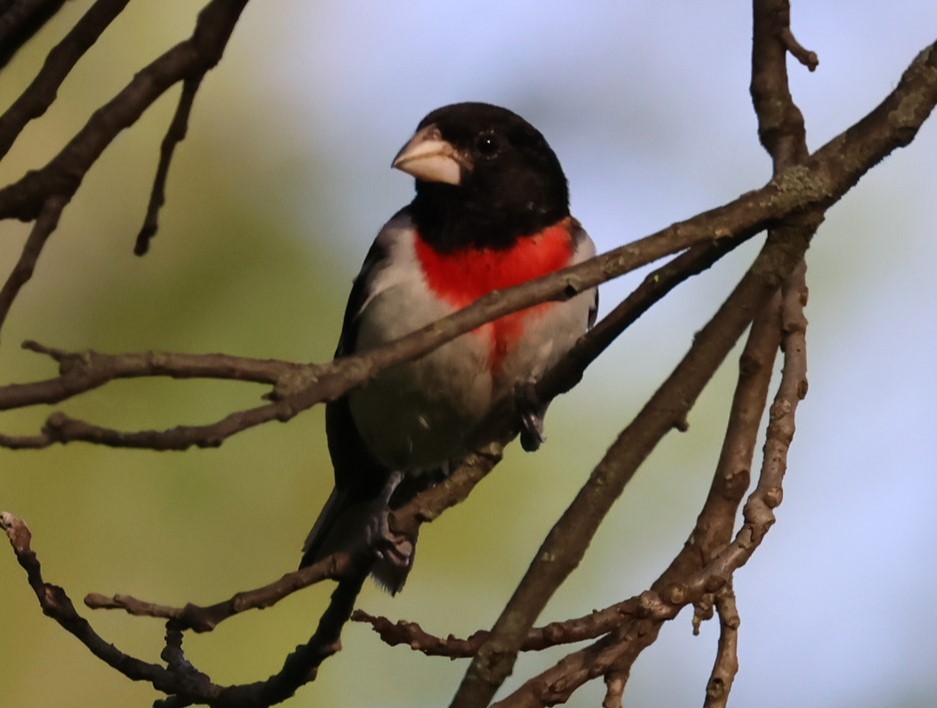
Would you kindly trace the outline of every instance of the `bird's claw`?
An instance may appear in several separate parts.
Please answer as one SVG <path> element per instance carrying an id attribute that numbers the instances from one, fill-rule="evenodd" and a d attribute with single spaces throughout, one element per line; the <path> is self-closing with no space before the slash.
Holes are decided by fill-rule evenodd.
<path id="1" fill-rule="evenodd" d="M 543 418 L 547 407 L 540 400 L 535 388 L 535 382 L 532 378 L 516 383 L 514 389 L 515 405 L 520 417 L 520 436 L 523 449 L 528 452 L 536 451 L 546 439 L 543 433 L 544 422 Z"/>
<path id="2" fill-rule="evenodd" d="M 378 560 L 385 562 L 400 570 L 408 570 L 412 565 L 415 545 L 412 539 L 405 535 L 393 532 L 389 527 L 390 500 L 394 492 L 403 479 L 403 472 L 395 471 L 388 479 L 375 506 L 376 510 L 371 516 L 366 532 L 366 543 Z"/>
<path id="3" fill-rule="evenodd" d="M 388 523 L 389 515 L 389 510 L 385 509 L 371 518 L 372 522 L 369 528 L 368 543 L 377 559 L 390 564 L 400 569 L 408 569 L 412 564 L 414 552 L 414 542 L 406 535 L 394 533 L 390 528 Z"/>

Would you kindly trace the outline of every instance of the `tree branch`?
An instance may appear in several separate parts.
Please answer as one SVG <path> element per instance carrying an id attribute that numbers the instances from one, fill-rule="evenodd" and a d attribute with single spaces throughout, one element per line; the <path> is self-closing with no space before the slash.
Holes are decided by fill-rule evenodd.
<path id="1" fill-rule="evenodd" d="M 740 335 L 806 250 L 809 238 L 770 238 L 752 266 L 717 313 L 696 336 L 691 349 L 634 420 L 620 435 L 579 493 L 551 530 L 538 551 L 530 567 L 493 628 L 491 638 L 479 649 L 452 703 L 453 708 L 487 705 L 496 690 L 511 671 L 518 650 L 530 627 L 558 586 L 578 564 L 599 525 L 639 466 L 664 435 L 672 428 L 681 425 L 700 392 Z"/>
<path id="2" fill-rule="evenodd" d="M 145 680 L 170 697 L 158 703 L 164 706 L 180 706 L 203 703 L 219 708 L 265 708 L 291 697 L 299 687 L 314 679 L 322 662 L 340 649 L 339 636 L 353 609 L 357 596 L 370 569 L 370 562 L 351 562 L 345 554 L 320 563 L 291 575 L 295 578 L 328 570 L 343 575 L 332 595 L 330 603 L 311 638 L 287 657 L 281 670 L 264 681 L 230 686 L 217 685 L 185 659 L 182 649 L 181 625 L 188 619 L 199 617 L 199 611 L 223 618 L 216 608 L 198 608 L 171 618 L 167 624 L 166 643 L 162 656 L 167 662 L 167 668 L 132 657 L 98 635 L 87 621 L 79 615 L 64 589 L 43 581 L 39 559 L 31 547 L 31 533 L 23 521 L 8 512 L 0 512 L 0 526 L 6 534 L 44 613 L 52 618 L 80 641 L 97 657 L 132 680 Z M 141 613 L 153 616 L 166 616 L 159 610 Z M 231 614 L 241 610 L 231 607 Z M 200 621 L 210 621 L 202 615 Z M 258 602 L 255 607 L 265 606 Z"/>
<path id="3" fill-rule="evenodd" d="M 135 123 L 156 99 L 178 81 L 186 81 L 182 105 L 168 140 L 172 143 L 187 118 L 186 103 L 190 104 L 201 78 L 218 63 L 247 0 L 211 0 L 199 14 L 193 34 L 137 73 L 128 85 L 110 101 L 96 111 L 85 125 L 52 160 L 39 170 L 30 171 L 17 182 L 0 189 L 0 219 L 15 218 L 29 222 L 40 217 L 48 204 L 55 203 L 59 213 L 75 194 L 88 170 L 118 134 Z M 125 6 L 127 1 L 98 0 L 66 37 L 50 54 L 44 66 L 32 83 L 0 120 L 0 157 L 8 150 L 29 120 L 43 113 L 54 100 L 59 86 L 75 64 Z M 20 262 L 30 273 L 55 225 L 41 237 L 36 236 L 24 251 Z M 2 437 L 0 443 L 15 447 L 42 447 L 54 441 L 46 435 L 23 438 Z M 165 146 L 160 170 L 166 171 L 173 148 Z M 15 269 L 9 282 L 22 280 L 22 274 Z M 160 187 L 158 176 L 154 191 L 154 200 Z M 8 312 L 13 297 L 2 305 Z M 15 297 L 20 287 L 14 287 L 9 294 Z"/>
<path id="4" fill-rule="evenodd" d="M 0 6 L 0 68 L 5 67 L 19 49 L 31 39 L 63 6 L 65 0 L 5 0 Z"/>
<path id="5" fill-rule="evenodd" d="M 686 544 L 678 557 L 647 591 L 627 602 L 628 611 L 622 614 L 622 621 L 606 636 L 587 647 L 565 657 L 553 667 L 531 678 L 509 696 L 495 704 L 500 708 L 561 703 L 568 699 L 580 685 L 614 667 L 619 674 L 634 661 L 643 649 L 653 643 L 663 623 L 675 617 L 683 607 L 698 602 L 708 594 L 719 592 L 731 582 L 732 574 L 750 559 L 774 521 L 773 509 L 781 502 L 784 465 L 778 454 L 787 450 L 780 446 L 786 440 L 788 444 L 793 433 L 789 427 L 802 386 L 796 385 L 805 364 L 801 350 L 792 339 L 792 355 L 802 360 L 797 364 L 785 364 L 779 390 L 771 409 L 771 419 L 758 484 L 749 497 L 744 509 L 744 522 L 733 541 L 704 565 L 693 568 L 693 559 L 700 557 L 691 543 Z M 712 491 L 696 528 L 705 528 L 704 519 L 719 513 L 710 502 L 714 497 Z M 790 320 L 793 291 L 787 291 L 784 298 Z M 768 334 L 766 322 L 762 330 L 762 345 L 768 342 Z M 750 337 L 748 349 L 758 348 Z M 714 490 L 723 485 L 714 479 Z M 788 336 L 795 336 L 796 326 Z M 777 424 L 783 418 L 784 425 Z"/>
<path id="6" fill-rule="evenodd" d="M 159 212 L 165 201 L 165 188 L 169 170 L 176 146 L 185 138 L 189 119 L 196 94 L 207 69 L 196 76 L 185 78 L 177 108 L 160 148 L 160 157 L 144 221 L 136 240 L 134 251 L 136 255 L 144 255 L 148 250 L 150 242 L 157 232 Z"/>
<path id="7" fill-rule="evenodd" d="M 112 99 L 94 113 L 87 123 L 51 161 L 41 169 L 28 173 L 17 182 L 0 190 L 0 218 L 15 218 L 26 221 L 35 219 L 48 196 L 58 195 L 70 200 L 80 185 L 84 175 L 105 149 L 118 134 L 135 123 L 147 108 L 170 87 L 188 77 L 200 75 L 217 64 L 247 0 L 211 0 L 200 13 L 192 36 L 165 53 L 135 75 L 131 82 Z"/>
<path id="8" fill-rule="evenodd" d="M 7 153 L 24 128 L 30 121 L 43 115 L 56 98 L 58 89 L 80 59 L 90 49 L 111 23 L 125 8 L 129 0 L 97 0 L 94 4 L 66 35 L 49 53 L 40 71 L 25 90 L 0 118 L 0 159 Z M 7 46 L 0 34 L 0 47 Z M 5 63 L 0 55 L 0 66 Z"/>
<path id="9" fill-rule="evenodd" d="M 67 200 L 53 195 L 45 202 L 17 261 L 0 291 L 0 328 L 1 330 L 14 300 L 22 288 L 32 277 L 39 257 L 47 239 L 56 228 Z"/>
<path id="10" fill-rule="evenodd" d="M 720 621 L 720 634 L 716 659 L 706 689 L 704 708 L 725 708 L 734 679 L 739 669 L 738 654 L 738 629 L 740 621 L 736 606 L 735 595 L 730 582 L 716 594 L 716 606 Z"/>
<path id="11" fill-rule="evenodd" d="M 341 580 L 332 595 L 329 606 L 323 614 L 315 632 L 307 643 L 299 646 L 287 658 L 280 672 L 263 681 L 224 688 L 210 703 L 215 708 L 263 708 L 283 701 L 292 696 L 298 688 L 316 678 L 319 665 L 342 648 L 339 639 L 342 628 L 349 618 L 362 585 L 368 574 L 368 567 L 356 576 Z"/>
<path id="12" fill-rule="evenodd" d="M 600 521 L 646 455 L 671 426 L 679 423 L 727 350 L 724 344 L 735 342 L 735 337 L 727 337 L 721 345 L 723 353 L 710 362 L 713 366 L 701 366 L 707 373 L 693 381 L 694 365 L 685 367 L 686 384 L 675 381 L 681 368 L 686 365 L 693 350 L 618 440 L 573 503 L 553 528 L 492 631 L 492 635 L 479 650 L 452 702 L 453 706 L 486 705 L 510 671 L 523 637 L 555 588 L 577 564 Z M 789 12 L 769 19 L 763 14 L 767 3 L 756 1 L 752 91 L 758 113 L 760 96 L 766 94 L 773 99 L 786 94 L 786 101 L 780 102 L 780 115 L 774 115 L 767 110 L 759 113 L 759 133 L 763 143 L 775 157 L 776 172 L 807 157 L 802 117 L 790 98 L 784 61 L 786 47 L 780 42 L 770 42 L 763 33 L 777 26 L 774 20 L 779 18 L 781 27 L 789 25 Z M 816 210 L 812 218 L 771 231 L 762 256 L 773 242 L 801 243 L 800 258 L 822 218 L 822 211 Z M 615 452 L 628 461 L 616 471 L 612 462 L 607 477 L 596 474 Z M 644 415 L 653 406 L 658 409 L 677 408 L 681 415 L 654 421 L 651 414 Z M 643 424 L 651 434 L 641 448 L 640 434 L 629 440 L 626 433 Z M 732 309 L 731 300 L 742 288 L 745 278 L 707 328 Z M 794 268 L 796 261 L 790 261 L 775 273 L 783 278 Z M 668 403 L 662 393 L 669 385 L 674 384 L 674 403 Z M 763 302 L 769 298 L 776 285 L 762 288 Z M 571 535 L 581 531 L 585 525 L 588 529 L 582 538 L 569 542 Z M 616 674 L 621 678 L 624 668 L 620 659 L 615 662 Z M 597 490 L 610 491 L 604 504 Z M 777 69 L 778 45 L 782 70 Z M 705 328 L 694 344 L 695 349 L 705 333 Z M 738 307 L 753 300 L 738 300 Z M 560 554 L 568 547 L 572 549 L 565 557 Z M 590 504 L 590 484 L 595 490 Z M 689 385 L 690 391 L 680 390 Z"/>
<path id="13" fill-rule="evenodd" d="M 27 437 L 0 436 L 0 445 L 15 447 L 42 447 L 75 439 L 121 446 L 182 450 L 194 445 L 214 446 L 241 430 L 273 420 L 285 421 L 316 404 L 334 398 L 369 379 L 388 366 L 425 354 L 444 342 L 496 318 L 545 301 L 566 298 L 653 261 L 692 246 L 727 238 L 744 239 L 790 215 L 825 209 L 851 188 L 866 171 L 891 151 L 910 142 L 937 101 L 937 51 L 933 45 L 916 58 L 887 99 L 863 119 L 805 160 L 804 164 L 783 171 L 762 188 L 728 203 L 562 272 L 484 297 L 469 307 L 384 347 L 331 363 L 322 369 L 315 381 L 273 403 L 233 414 L 206 426 L 183 426 L 167 431 L 118 432 L 62 417 L 52 419 L 43 434 Z M 41 178 L 29 175 L 19 183 L 0 191 L 0 211 L 25 202 Z M 52 170 L 33 174 L 55 175 Z"/>
<path id="14" fill-rule="evenodd" d="M 363 567 L 361 559 L 357 559 L 346 553 L 335 553 L 316 563 L 286 574 L 276 581 L 259 588 L 237 593 L 227 600 L 203 607 L 192 603 L 179 607 L 158 604 L 121 594 L 106 596 L 99 593 L 89 593 L 83 601 L 90 609 L 121 609 L 132 615 L 167 619 L 172 621 L 173 628 L 179 631 L 190 629 L 200 633 L 213 631 L 221 622 L 245 611 L 270 607 L 288 595 L 324 580 L 346 580 L 360 574 Z"/>
<path id="15" fill-rule="evenodd" d="M 181 678 L 161 666 L 139 660 L 124 653 L 98 635 L 87 621 L 78 614 L 72 602 L 63 588 L 44 582 L 39 561 L 31 546 L 31 533 L 23 521 L 8 512 L 0 512 L 0 526 L 7 535 L 19 563 L 27 573 L 28 581 L 34 592 L 44 613 L 50 617 L 87 647 L 96 657 L 132 680 L 145 680 L 159 690 L 173 692 L 181 682 Z"/>

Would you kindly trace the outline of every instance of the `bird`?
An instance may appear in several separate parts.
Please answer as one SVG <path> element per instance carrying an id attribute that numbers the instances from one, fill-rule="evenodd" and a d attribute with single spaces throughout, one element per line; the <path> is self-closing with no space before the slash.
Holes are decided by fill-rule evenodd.
<path id="1" fill-rule="evenodd" d="M 384 345 L 470 304 L 482 296 L 565 268 L 595 256 L 595 244 L 570 212 L 568 183 L 558 158 L 541 133 L 515 112 L 489 103 L 463 101 L 428 112 L 390 166 L 415 178 L 415 195 L 379 231 L 352 286 L 335 355 L 337 359 Z M 472 430 L 503 397 L 517 394 L 559 360 L 595 321 L 598 289 L 589 289 L 563 302 L 543 303 L 503 317 L 460 336 L 420 358 L 390 367 L 326 406 L 326 432 L 336 485 L 306 540 L 300 568 L 339 550 L 358 552 L 366 546 L 375 552 L 370 575 L 393 595 L 401 590 L 413 565 L 416 539 L 394 538 L 387 529 L 387 513 L 442 477 L 465 455 Z M 522 405 L 522 446 L 531 451 L 541 443 L 544 406 Z"/>

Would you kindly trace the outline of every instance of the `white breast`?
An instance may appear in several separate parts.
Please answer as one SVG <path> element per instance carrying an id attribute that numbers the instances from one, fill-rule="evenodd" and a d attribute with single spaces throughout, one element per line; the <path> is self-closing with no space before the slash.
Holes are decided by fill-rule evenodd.
<path id="1" fill-rule="evenodd" d="M 463 335 L 418 360 L 399 365 L 383 372 L 374 380 L 349 394 L 350 407 L 357 426 L 373 454 L 392 469 L 423 469 L 435 467 L 462 454 L 465 437 L 491 406 L 492 381 L 488 365 L 489 345 L 485 335 L 476 332 Z M 375 276 L 369 299 L 359 315 L 357 349 L 361 350 L 392 341 L 453 312 L 454 308 L 436 298 L 425 283 L 415 255 L 412 229 L 395 229 L 390 239 L 383 235 L 391 264 Z"/>

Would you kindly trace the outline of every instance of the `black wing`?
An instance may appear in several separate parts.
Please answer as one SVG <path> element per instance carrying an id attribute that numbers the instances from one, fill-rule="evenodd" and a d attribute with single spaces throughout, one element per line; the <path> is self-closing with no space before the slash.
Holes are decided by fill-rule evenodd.
<path id="1" fill-rule="evenodd" d="M 336 539 L 328 539 L 329 534 L 341 517 L 351 508 L 376 499 L 383 489 L 391 472 L 371 455 L 353 420 L 346 395 L 326 405 L 326 429 L 328 446 L 334 470 L 335 487 L 304 543 L 301 567 L 311 564 L 322 556 L 321 550 L 328 540 L 328 547 L 336 545 Z M 335 353 L 336 359 L 356 353 L 358 324 L 357 319 L 369 296 L 371 286 L 387 255 L 386 248 L 382 238 L 383 229 L 369 249 L 361 269 L 354 281 L 344 314 L 342 330 Z M 403 212 L 398 212 L 389 224 L 394 223 Z"/>

